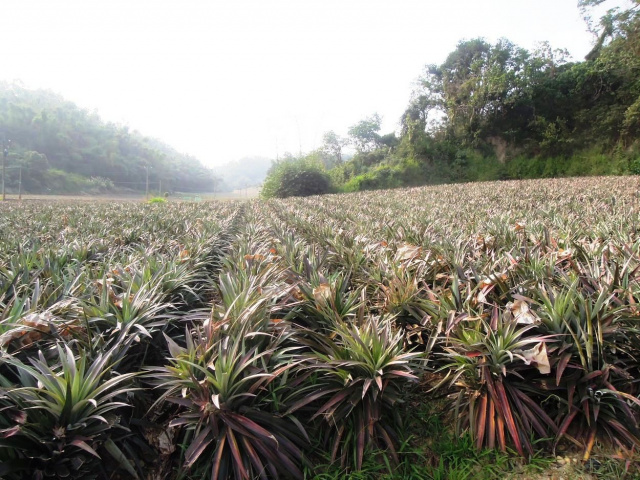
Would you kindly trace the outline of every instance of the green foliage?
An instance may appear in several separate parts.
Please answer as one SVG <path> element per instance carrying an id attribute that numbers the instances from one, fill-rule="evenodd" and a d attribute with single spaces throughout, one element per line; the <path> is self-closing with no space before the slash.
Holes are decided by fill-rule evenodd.
<path id="1" fill-rule="evenodd" d="M 354 145 L 358 152 L 368 152 L 376 148 L 380 145 L 381 136 L 377 133 L 380 131 L 382 118 L 376 113 L 371 116 L 350 127 L 348 131 L 352 144 Z"/>
<path id="2" fill-rule="evenodd" d="M 427 65 L 401 119 L 401 137 L 379 135 L 380 118 L 375 115 L 351 127 L 349 134 L 358 153 L 349 161 L 330 172 L 337 187 L 345 191 L 391 188 L 414 185 L 501 179 L 620 174 L 636 173 L 640 127 L 640 15 L 636 2 L 626 8 L 614 7 L 597 21 L 591 17 L 591 8 L 603 2 L 586 0 L 578 4 L 591 30 L 599 38 L 585 61 L 568 63 L 568 51 L 552 48 L 546 41 L 533 51 L 527 51 L 502 38 L 493 45 L 481 38 L 461 41 L 441 65 Z"/>
<path id="3" fill-rule="evenodd" d="M 153 204 L 159 204 L 166 203 L 167 201 L 166 196 L 161 196 L 163 197 L 153 197 L 150 199 L 149 199 L 148 203 Z"/>
<path id="4" fill-rule="evenodd" d="M 64 193 L 68 194 L 91 193 L 105 193 L 109 191 L 113 191 L 115 187 L 112 181 L 106 178 L 98 177 L 87 178 L 74 173 L 69 173 L 62 170 L 52 168 L 44 172 L 42 176 L 42 182 L 40 186 L 45 188 L 47 193 Z"/>
<path id="5" fill-rule="evenodd" d="M 305 196 L 325 194 L 331 191 L 331 185 L 330 178 L 322 166 L 313 158 L 304 157 L 300 158 L 291 157 L 274 163 L 268 173 L 262 188 L 261 194 L 265 198 L 284 198 L 294 196 Z"/>
<path id="6" fill-rule="evenodd" d="M 421 168 L 417 162 L 409 161 L 394 165 L 383 165 L 375 167 L 367 172 L 354 177 L 344 184 L 343 191 L 348 192 L 352 191 L 384 189 L 423 184 L 429 182 L 428 174 L 426 170 Z"/>
<path id="7" fill-rule="evenodd" d="M 24 472 L 31 472 L 36 476 L 41 476 L 47 472 L 55 472 L 56 477 L 86 478 L 92 474 L 101 458 L 97 450 L 109 440 L 109 431 L 117 427 L 118 419 L 111 412 L 128 404 L 113 400 L 133 391 L 132 387 L 121 384 L 129 383 L 133 374 L 116 375 L 108 379 L 111 352 L 98 356 L 92 364 L 87 363 L 86 352 L 80 352 L 78 360 L 68 345 L 57 345 L 55 361 L 47 361 L 42 352 L 38 352 L 38 358 L 30 360 L 33 366 L 28 366 L 17 360 L 9 358 L 8 365 L 16 368 L 20 386 L 8 390 L 4 397 L 6 405 L 3 410 L 14 409 L 13 424 L 9 429 L 5 429 L 0 437 L 0 473 L 6 478 L 24 478 Z"/>
<path id="8" fill-rule="evenodd" d="M 55 192 L 60 193 L 71 193 L 82 191 L 97 193 L 102 188 L 144 191 L 146 174 L 145 166 L 151 166 L 149 181 L 156 185 L 161 179 L 164 185 L 179 191 L 212 191 L 217 180 L 211 171 L 202 166 L 197 159 L 180 153 L 160 141 L 146 137 L 135 131 L 129 131 L 128 127 L 103 122 L 96 113 L 83 110 L 52 92 L 40 90 L 29 90 L 17 84 L 0 83 L 0 141 L 12 140 L 7 163 L 11 167 L 23 165 L 23 189 L 35 193 Z M 92 189 L 88 188 L 93 178 L 102 178 L 112 182 Z M 17 169 L 11 169 L 10 185 L 13 189 L 17 187 Z"/>
<path id="9" fill-rule="evenodd" d="M 335 165 L 339 165 L 343 162 L 342 153 L 343 147 L 347 144 L 347 140 L 342 138 L 332 131 L 328 131 L 323 136 L 323 143 L 321 150 L 324 155 L 328 160 L 324 165 L 329 168 Z"/>

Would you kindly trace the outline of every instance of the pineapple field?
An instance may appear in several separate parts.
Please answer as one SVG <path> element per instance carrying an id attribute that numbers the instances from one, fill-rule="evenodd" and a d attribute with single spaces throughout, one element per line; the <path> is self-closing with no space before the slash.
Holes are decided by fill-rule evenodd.
<path id="1" fill-rule="evenodd" d="M 450 185 L 288 199 L 190 203 L 2 202 L 0 211 L 0 478 L 196 479 L 311 478 L 505 478 L 510 470 L 521 478 L 547 468 L 567 452 L 578 458 L 574 471 L 597 479 L 638 476 L 640 347 L 640 186 L 635 176 Z"/>

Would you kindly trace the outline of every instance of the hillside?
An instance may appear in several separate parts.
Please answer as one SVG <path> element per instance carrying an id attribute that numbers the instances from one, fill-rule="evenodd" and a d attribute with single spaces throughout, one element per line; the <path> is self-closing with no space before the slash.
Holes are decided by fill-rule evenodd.
<path id="1" fill-rule="evenodd" d="M 627 8 L 612 9 L 598 19 L 592 8 L 602 3 L 598 0 L 581 0 L 579 5 L 596 40 L 590 53 L 581 61 L 573 61 L 567 51 L 544 43 L 530 51 L 504 38 L 492 44 L 481 38 L 462 40 L 443 63 L 426 65 L 399 123 L 399 131 L 385 134 L 381 130 L 382 118 L 375 113 L 353 125 L 344 138 L 331 131 L 326 133 L 321 147 L 301 158 L 283 160 L 280 169 L 296 161 L 321 167 L 331 176 L 333 190 L 342 192 L 458 182 L 594 175 L 640 174 L 640 4 L 637 0 Z M 343 149 L 349 146 L 357 152 L 351 160 L 344 160 Z M 274 178 L 279 169 L 274 167 L 269 174 Z"/>
<path id="2" fill-rule="evenodd" d="M 273 161 L 265 157 L 255 156 L 251 156 L 227 163 L 214 169 L 215 174 L 222 179 L 216 191 L 228 191 L 244 189 L 248 187 L 256 187 L 262 184 Z"/>
<path id="3" fill-rule="evenodd" d="M 19 173 L 18 167 L 22 167 L 22 188 L 32 193 L 124 190 L 145 191 L 148 166 L 149 190 L 158 191 L 162 182 L 162 191 L 213 191 L 218 178 L 194 157 L 180 153 L 157 139 L 149 138 L 124 126 L 105 122 L 95 113 L 82 109 L 53 92 L 42 90 L 29 90 L 16 83 L 0 83 L 0 139 L 7 149 L 7 189 L 17 189 Z"/>

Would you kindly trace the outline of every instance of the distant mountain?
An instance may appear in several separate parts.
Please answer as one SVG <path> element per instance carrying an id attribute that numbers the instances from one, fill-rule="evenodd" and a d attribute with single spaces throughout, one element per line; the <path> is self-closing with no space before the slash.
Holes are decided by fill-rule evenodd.
<path id="1" fill-rule="evenodd" d="M 214 168 L 215 174 L 223 180 L 217 189 L 220 191 L 229 191 L 251 187 L 256 187 L 262 184 L 273 161 L 265 157 L 256 156 L 252 156 L 233 161 L 219 167 Z"/>
<path id="2" fill-rule="evenodd" d="M 17 188 L 18 167 L 22 167 L 22 189 L 33 193 L 50 192 L 72 192 L 125 189 L 139 191 L 145 191 L 148 175 L 150 191 L 214 191 L 219 180 L 210 169 L 205 168 L 196 158 L 181 153 L 159 140 L 147 137 L 126 126 L 103 122 L 97 114 L 80 108 L 59 95 L 47 90 L 29 90 L 16 83 L 0 83 L 0 141 L 7 149 L 7 184 L 9 189 Z"/>

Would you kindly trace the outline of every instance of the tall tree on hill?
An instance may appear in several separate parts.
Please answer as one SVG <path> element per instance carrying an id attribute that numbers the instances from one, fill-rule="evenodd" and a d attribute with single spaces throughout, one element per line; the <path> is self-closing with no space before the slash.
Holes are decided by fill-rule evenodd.
<path id="1" fill-rule="evenodd" d="M 329 168 L 335 165 L 338 165 L 342 163 L 342 149 L 347 144 L 347 140 L 339 136 L 333 131 L 328 131 L 323 136 L 323 142 L 321 147 L 322 155 L 329 160 L 325 166 Z"/>
<path id="2" fill-rule="evenodd" d="M 376 112 L 372 115 L 362 120 L 348 129 L 348 134 L 357 151 L 361 153 L 369 152 L 380 146 L 380 136 L 378 132 L 380 131 L 382 119 Z"/>
<path id="3" fill-rule="evenodd" d="M 481 39 L 475 39 L 459 43 L 455 51 L 451 53 L 443 64 L 431 71 L 432 75 L 441 82 L 442 108 L 446 114 L 449 134 L 453 137 L 471 144 L 477 141 L 496 136 L 503 137 L 512 135 L 513 131 L 526 126 L 530 120 L 532 112 L 528 104 L 529 95 L 527 82 L 531 73 L 529 67 L 530 53 L 505 39 L 499 40 L 494 46 Z"/>

